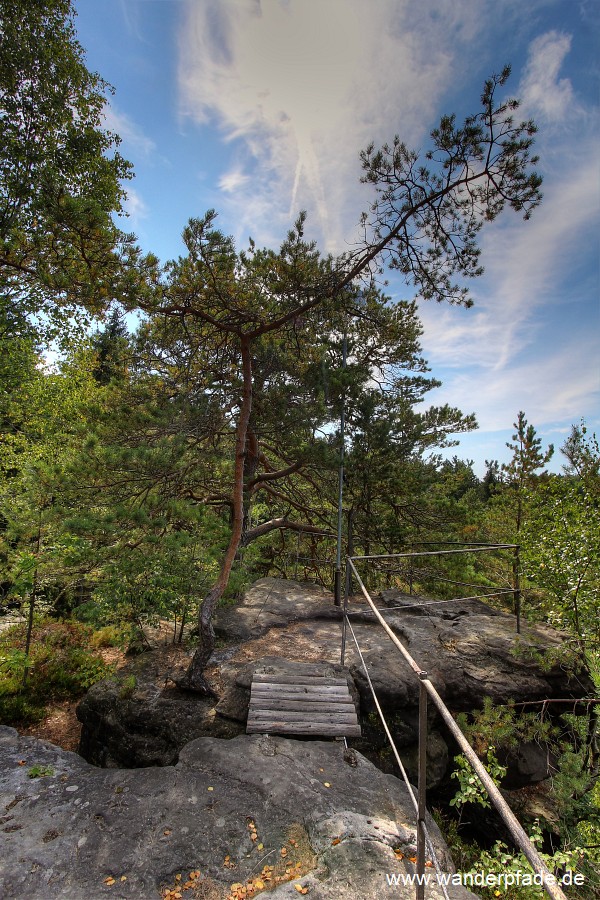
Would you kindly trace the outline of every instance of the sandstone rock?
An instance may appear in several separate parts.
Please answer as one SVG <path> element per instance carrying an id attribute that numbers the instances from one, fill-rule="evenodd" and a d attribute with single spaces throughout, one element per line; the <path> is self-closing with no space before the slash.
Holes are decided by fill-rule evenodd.
<path id="1" fill-rule="evenodd" d="M 165 659 L 156 651 L 151 651 L 136 658 L 120 671 L 118 677 L 103 680 L 92 687 L 77 707 L 77 716 L 82 723 L 79 752 L 91 764 L 106 767 L 135 767 L 173 765 L 177 762 L 179 751 L 187 743 L 199 736 L 231 737 L 243 730 L 243 726 L 223 718 L 215 719 L 214 704 L 210 701 L 180 691 L 165 683 Z"/>
<path id="2" fill-rule="evenodd" d="M 403 782 L 378 770 L 357 753 L 353 765 L 346 764 L 341 743 L 303 742 L 263 736 L 240 736 L 229 741 L 203 737 L 186 745 L 176 766 L 128 770 L 93 768 L 77 756 L 47 743 L 19 737 L 13 729 L 0 728 L 0 800 L 2 840 L 0 852 L 0 895 L 7 900 L 79 900 L 103 897 L 158 900 L 162 888 L 176 885 L 176 876 L 199 870 L 199 896 L 223 900 L 234 882 L 244 883 L 269 863 L 285 871 L 280 848 L 286 848 L 285 861 L 302 863 L 299 876 L 275 889 L 273 897 L 299 896 L 293 884 L 307 885 L 315 900 L 377 900 L 389 891 L 385 873 L 411 872 L 415 845 L 414 811 Z M 442 838 L 433 820 L 427 820 L 438 857 L 445 871 L 454 871 Z M 393 896 L 413 900 L 414 887 L 396 887 Z M 473 897 L 461 887 L 449 887 L 451 898 Z M 442 897 L 437 887 L 427 894 L 433 900 Z M 43 770 L 49 774 L 31 778 L 28 773 Z M 256 827 L 257 840 L 253 842 L 250 822 Z M 402 861 L 395 856 L 394 848 L 404 853 Z"/>
<path id="3" fill-rule="evenodd" d="M 260 579 L 249 588 L 244 596 L 242 603 L 236 606 L 226 606 L 218 608 L 215 620 L 215 632 L 231 642 L 242 642 L 265 633 L 268 629 L 276 627 L 285 627 L 296 621 L 312 619 L 341 620 L 341 610 L 334 606 L 332 595 L 321 587 L 308 583 L 300 583 L 280 578 L 266 577 Z"/>
<path id="4" fill-rule="evenodd" d="M 332 595 L 318 587 L 265 577 L 254 583 L 239 606 L 222 608 L 217 615 L 217 628 L 235 643 L 212 658 L 219 671 L 220 701 L 215 708 L 207 701 L 164 688 L 165 672 L 157 655 L 150 653 L 140 657 L 135 693 L 123 701 L 120 686 L 110 682 L 95 686 L 80 706 L 79 716 L 83 723 L 81 751 L 88 760 L 105 765 L 138 765 L 173 764 L 181 747 L 192 738 L 207 735 L 227 737 L 244 730 L 253 672 L 260 665 L 284 665 L 292 672 L 294 663 L 311 663 L 322 672 L 339 672 L 342 629 L 339 609 L 334 607 Z M 522 635 L 516 634 L 514 617 L 475 601 L 435 604 L 424 610 L 415 607 L 415 598 L 386 590 L 383 597 L 390 607 L 383 610 L 386 620 L 435 685 L 453 711 L 468 711 L 482 706 L 486 696 L 503 705 L 510 699 L 518 703 L 549 698 L 582 697 L 594 691 L 587 673 L 568 674 L 558 662 L 543 668 L 534 656 L 559 650 L 564 637 L 550 628 L 524 626 Z M 418 680 L 363 601 L 352 600 L 349 614 L 376 692 L 411 775 L 417 736 Z M 396 771 L 358 654 L 348 633 L 346 660 L 352 690 L 359 692 L 363 737 L 353 745 L 384 769 Z M 445 761 L 451 756 L 437 715 L 430 703 L 430 739 L 428 782 L 433 787 L 444 778 Z M 537 780 L 540 767 L 522 766 L 517 778 Z"/>

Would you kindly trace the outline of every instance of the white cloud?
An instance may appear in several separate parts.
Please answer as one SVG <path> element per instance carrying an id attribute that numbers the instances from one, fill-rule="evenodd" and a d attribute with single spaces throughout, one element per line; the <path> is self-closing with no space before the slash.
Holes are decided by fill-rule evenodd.
<path id="1" fill-rule="evenodd" d="M 241 168 L 236 167 L 220 177 L 218 185 L 221 190 L 227 193 L 234 193 L 247 184 L 249 180 L 249 176 L 243 172 Z"/>
<path id="2" fill-rule="evenodd" d="M 229 159 L 219 181 L 221 210 L 237 225 L 236 237 L 250 233 L 260 242 L 275 245 L 299 209 L 306 208 L 325 250 L 338 251 L 354 238 L 359 214 L 369 203 L 369 190 L 360 186 L 358 152 L 369 143 L 389 141 L 397 130 L 409 146 L 419 147 L 441 108 L 446 90 L 458 90 L 469 77 L 469 54 L 490 54 L 487 39 L 501 20 L 504 36 L 530 26 L 529 12 L 551 8 L 547 0 L 530 0 L 526 14 L 521 0 L 423 0 L 418 5 L 410 0 L 215 0 L 189 1 L 179 37 L 180 113 L 202 125 L 218 126 L 224 141 L 234 146 L 234 165 Z M 426 303 L 420 311 L 425 325 L 424 350 L 436 373 L 441 365 L 449 373 L 438 396 L 468 412 L 475 409 L 486 429 L 504 429 L 522 407 L 536 425 L 585 414 L 598 388 L 597 373 L 588 362 L 597 357 L 596 336 L 574 335 L 569 296 L 561 296 L 570 268 L 585 256 L 579 249 L 598 231 L 597 121 L 561 72 L 571 46 L 571 35 L 549 29 L 532 41 L 517 94 L 523 98 L 522 112 L 540 122 L 538 141 L 546 198 L 529 223 L 508 214 L 482 231 L 486 276 L 473 285 L 477 306 L 470 312 Z M 535 343 L 562 302 L 566 321 L 557 348 L 541 348 Z M 502 66 L 494 44 L 492 69 Z"/>
<path id="3" fill-rule="evenodd" d="M 600 394 L 600 374 L 597 362 L 597 336 L 579 334 L 561 345 L 549 347 L 546 356 L 524 354 L 499 376 L 491 370 L 467 370 L 446 380 L 441 388 L 431 394 L 431 399 L 435 404 L 448 402 L 467 412 L 476 411 L 481 432 L 490 432 L 509 428 L 519 409 L 525 409 L 528 418 L 536 427 L 561 422 L 576 422 L 597 404 Z"/>
<path id="4" fill-rule="evenodd" d="M 357 154 L 371 141 L 390 140 L 398 128 L 409 145 L 419 143 L 451 78 L 453 61 L 464 39 L 472 39 L 483 19 L 468 0 L 440 4 L 438 0 L 417 4 L 407 0 L 381 0 L 375 4 L 357 0 L 304 0 L 292 3 L 275 0 L 210 0 L 190 3 L 179 35 L 180 112 L 201 124 L 218 124 L 226 141 L 239 141 L 246 154 L 244 171 L 252 178 L 236 185 L 229 199 L 241 229 L 249 229 L 261 240 L 261 228 L 271 229 L 275 220 L 284 229 L 302 207 L 315 216 L 328 250 L 340 250 L 354 231 L 361 211 L 368 203 L 367 191 L 359 186 L 360 164 Z M 268 210 L 267 221 L 253 220 L 258 197 Z"/>
<path id="5" fill-rule="evenodd" d="M 104 116 L 106 128 L 114 132 L 120 136 L 124 143 L 128 144 L 139 154 L 147 158 L 154 153 L 156 149 L 156 145 L 154 141 L 145 135 L 141 128 L 127 114 L 120 112 L 111 104 L 106 104 L 104 108 Z"/>
<path id="6" fill-rule="evenodd" d="M 561 283 L 581 248 L 597 231 L 600 208 L 600 195 L 597 176 L 598 162 L 596 137 L 581 142 L 577 150 L 562 145 L 564 169 L 560 177 L 550 178 L 544 186 L 545 199 L 529 222 L 515 222 L 514 218 L 494 224 L 483 237 L 483 260 L 486 271 L 484 278 L 473 286 L 476 304 L 474 309 L 463 313 L 451 308 L 421 304 L 420 314 L 426 329 L 426 345 L 429 358 L 444 366 L 476 365 L 500 374 L 536 339 L 536 330 L 544 325 L 544 311 L 548 314 L 557 302 L 568 303 L 568 297 L 558 295 L 557 285 Z"/>
<path id="7" fill-rule="evenodd" d="M 566 78 L 559 78 L 560 69 L 571 47 L 571 35 L 552 30 L 538 37 L 530 45 L 528 61 L 520 85 L 519 92 L 522 99 L 522 105 L 524 113 L 547 123 L 562 123 L 567 118 L 580 112 L 570 80 Z"/>
<path id="8" fill-rule="evenodd" d="M 147 205 L 140 195 L 130 186 L 126 186 L 127 195 L 123 205 L 125 211 L 129 217 L 131 224 L 138 227 L 142 220 L 148 217 L 149 213 Z"/>

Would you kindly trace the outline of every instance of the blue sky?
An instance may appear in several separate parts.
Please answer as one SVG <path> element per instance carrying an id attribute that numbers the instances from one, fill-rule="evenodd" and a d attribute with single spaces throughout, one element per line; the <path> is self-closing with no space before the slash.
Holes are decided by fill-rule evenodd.
<path id="1" fill-rule="evenodd" d="M 415 150 L 426 146 L 427 135 L 442 113 L 475 113 L 484 79 L 510 62 L 513 70 L 507 92 L 522 99 L 522 115 L 536 119 L 544 201 L 528 223 L 508 212 L 482 232 L 484 276 L 471 284 L 475 307 L 467 310 L 421 302 L 424 355 L 443 386 L 429 394 L 430 403 L 447 403 L 476 414 L 481 427 L 450 452 L 472 460 L 481 476 L 486 458 L 505 460 L 513 423 L 521 408 L 545 442 L 559 446 L 582 416 L 591 428 L 600 431 L 600 118 L 599 112 L 600 0 L 156 0 L 75 0 L 77 29 L 90 68 L 99 72 L 117 90 L 106 111 L 107 125 L 122 136 L 122 153 L 134 163 L 135 179 L 128 187 L 129 230 L 135 231 L 142 246 L 166 261 L 182 252 L 180 234 L 188 219 L 215 207 L 220 227 L 244 246 L 249 234 L 260 244 L 276 247 L 301 208 L 309 212 L 309 232 L 325 251 L 339 252 L 357 237 L 357 221 L 370 200 L 369 188 L 360 184 L 359 151 L 369 143 L 390 141 L 396 133 Z M 412 297 L 412 290 L 394 277 L 387 288 L 392 297 Z M 552 467 L 558 471 L 563 461 L 557 451 Z"/>

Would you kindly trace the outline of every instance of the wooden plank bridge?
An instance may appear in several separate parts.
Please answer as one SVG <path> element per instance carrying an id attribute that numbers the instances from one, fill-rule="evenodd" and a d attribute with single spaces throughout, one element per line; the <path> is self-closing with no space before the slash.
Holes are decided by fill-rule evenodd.
<path id="1" fill-rule="evenodd" d="M 257 672 L 253 677 L 247 725 L 247 732 L 313 736 L 350 737 L 360 736 L 361 732 L 356 710 L 346 679 L 310 674 L 286 674 L 282 673 L 266 674 Z"/>

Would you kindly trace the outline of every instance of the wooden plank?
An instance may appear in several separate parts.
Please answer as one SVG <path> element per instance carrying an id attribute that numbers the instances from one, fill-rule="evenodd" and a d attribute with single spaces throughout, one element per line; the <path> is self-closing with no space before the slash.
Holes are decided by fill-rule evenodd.
<path id="1" fill-rule="evenodd" d="M 271 683 L 286 684 L 295 684 L 299 685 L 308 684 L 319 684 L 348 687 L 347 680 L 342 678 L 331 678 L 323 676 L 300 675 L 271 674 L 255 673 L 253 677 L 253 684 Z"/>
<path id="2" fill-rule="evenodd" d="M 323 676 L 255 673 L 252 684 L 247 729 L 247 733 L 266 733 L 331 737 L 336 736 L 360 736 L 361 732 L 356 709 L 346 680 L 342 678 L 330 678 Z"/>
<path id="3" fill-rule="evenodd" d="M 334 724 L 326 725 L 307 722 L 284 722 L 280 720 L 273 720 L 270 722 L 248 723 L 247 728 L 247 733 L 267 733 L 290 734 L 310 734 L 322 736 L 360 736 L 361 733 L 359 725 L 339 724 Z"/>
<path id="4" fill-rule="evenodd" d="M 278 711 L 272 710 L 250 710 L 248 717 L 248 721 L 255 721 L 270 720 L 274 718 L 280 718 L 289 721 L 322 723 L 331 722 L 346 722 L 353 724 L 357 724 L 357 717 L 355 712 L 328 712 L 314 713 L 309 716 L 304 712 L 285 710 Z"/>
<path id="5" fill-rule="evenodd" d="M 318 712 L 327 709 L 334 709 L 342 711 L 351 710 L 355 710 L 354 704 L 350 699 L 346 702 L 337 702 L 333 704 L 329 701 L 324 702 L 307 699 L 305 700 L 285 700 L 274 698 L 268 698 L 250 702 L 250 709 L 259 708 L 268 710 L 285 708 L 294 711 L 303 711 L 307 713 Z"/>
<path id="6" fill-rule="evenodd" d="M 266 696 L 275 694 L 279 695 L 286 694 L 292 696 L 317 695 L 322 696 L 328 696 L 332 698 L 350 696 L 347 687 L 325 686 L 327 685 L 310 686 L 306 685 L 298 686 L 294 685 L 262 684 L 256 685 L 252 684 L 251 693 L 258 696 Z"/>
<path id="7" fill-rule="evenodd" d="M 318 700 L 324 703 L 352 703 L 352 698 L 347 690 L 344 694 L 323 693 L 321 688 L 311 691 L 288 691 L 287 685 L 282 685 L 270 691 L 255 691 L 253 687 L 250 696 L 251 700 L 267 700 L 270 698 L 277 698 L 281 700 Z"/>

